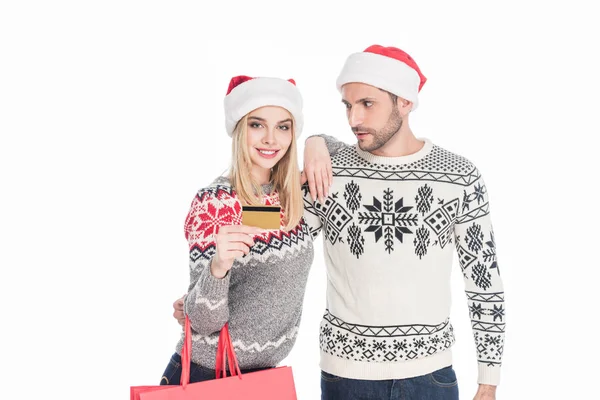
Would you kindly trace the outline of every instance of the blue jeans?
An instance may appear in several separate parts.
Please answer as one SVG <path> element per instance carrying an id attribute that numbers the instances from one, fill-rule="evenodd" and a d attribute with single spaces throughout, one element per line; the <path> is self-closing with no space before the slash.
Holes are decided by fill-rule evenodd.
<path id="1" fill-rule="evenodd" d="M 321 400 L 458 400 L 459 396 L 456 375 L 451 365 L 426 375 L 410 378 L 394 380 L 381 380 L 377 381 L 352 379 L 340 377 L 321 371 Z"/>
<path id="2" fill-rule="evenodd" d="M 160 381 L 160 385 L 179 385 L 182 371 L 181 358 L 179 354 L 174 353 L 166 368 Z M 211 380 L 216 378 L 216 374 L 215 370 L 212 370 L 191 362 L 190 369 L 190 383 L 193 383 Z M 271 368 L 267 368 L 249 369 L 241 370 L 242 373 L 249 373 Z"/>

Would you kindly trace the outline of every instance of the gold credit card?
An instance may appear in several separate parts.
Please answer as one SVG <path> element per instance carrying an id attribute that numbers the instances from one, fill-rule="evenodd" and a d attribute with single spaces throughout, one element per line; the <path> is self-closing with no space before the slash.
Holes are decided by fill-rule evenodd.
<path id="1" fill-rule="evenodd" d="M 280 229 L 280 218 L 281 206 L 242 206 L 242 224 L 244 225 L 258 227 L 264 229 Z"/>

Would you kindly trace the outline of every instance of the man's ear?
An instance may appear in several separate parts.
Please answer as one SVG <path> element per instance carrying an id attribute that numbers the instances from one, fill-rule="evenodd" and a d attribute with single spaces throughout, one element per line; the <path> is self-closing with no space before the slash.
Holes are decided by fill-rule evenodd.
<path id="1" fill-rule="evenodd" d="M 413 107 L 413 102 L 410 101 L 399 97 L 398 96 L 397 103 L 398 110 L 402 116 L 408 115 L 409 114 Z"/>

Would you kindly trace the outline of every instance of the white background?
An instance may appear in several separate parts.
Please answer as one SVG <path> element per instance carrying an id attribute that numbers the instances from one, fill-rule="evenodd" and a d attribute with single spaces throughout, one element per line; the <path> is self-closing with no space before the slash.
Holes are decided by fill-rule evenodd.
<path id="1" fill-rule="evenodd" d="M 230 77 L 240 74 L 294 78 L 305 99 L 305 136 L 323 132 L 353 142 L 334 82 L 347 56 L 374 44 L 399 47 L 412 54 L 429 80 L 421 92 L 419 109 L 411 117 L 412 131 L 472 160 L 483 173 L 489 190 L 501 271 L 506 290 L 508 327 L 500 399 L 590 398 L 597 388 L 598 253 L 597 157 L 599 72 L 596 16 L 584 2 L 520 1 L 485 2 L 477 1 L 394 1 L 286 2 L 108 1 L 1 1 L 0 9 L 0 290 L 2 315 L 0 366 L 1 398 L 126 399 L 130 385 L 157 384 L 177 341 L 180 328 L 171 316 L 173 301 L 184 293 L 188 284 L 187 247 L 182 226 L 194 193 L 228 168 L 230 141 L 224 131 L 222 102 Z M 308 284 L 302 324 L 296 346 L 283 364 L 293 365 L 299 399 L 319 399 L 318 326 L 324 307 L 325 273 L 320 239 Z M 453 353 L 462 399 L 471 399 L 476 389 L 476 361 L 460 271 L 455 263 L 452 320 L 458 337 Z"/>

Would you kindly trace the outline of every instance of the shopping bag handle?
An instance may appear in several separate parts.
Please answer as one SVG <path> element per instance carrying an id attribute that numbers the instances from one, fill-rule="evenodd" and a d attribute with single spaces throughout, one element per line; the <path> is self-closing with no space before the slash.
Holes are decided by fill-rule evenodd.
<path id="1" fill-rule="evenodd" d="M 180 384 L 185 388 L 189 382 L 190 374 L 190 369 L 192 341 L 191 326 L 188 316 L 186 314 L 184 329 L 184 340 L 181 354 L 182 366 L 182 370 Z"/>
<path id="2" fill-rule="evenodd" d="M 242 375 L 231 339 L 228 327 L 228 322 L 221 329 L 218 342 L 216 357 L 216 378 L 226 377 L 227 366 L 226 364 L 228 361 L 230 370 L 232 376 L 237 376 L 242 380 Z M 186 314 L 184 329 L 184 340 L 181 355 L 182 363 L 181 384 L 184 388 L 189 384 L 191 359 L 192 342 L 191 325 L 188 317 Z"/>
<path id="3" fill-rule="evenodd" d="M 229 348 L 229 357 L 230 369 L 234 369 L 235 374 L 241 379 L 242 379 L 242 374 L 240 369 L 239 366 L 237 358 L 231 338 L 229 333 L 228 324 L 226 324 L 224 328 L 225 328 L 226 332 L 226 337 L 228 338 Z M 234 366 L 235 368 L 231 367 Z"/>
<path id="4" fill-rule="evenodd" d="M 221 330 L 219 337 L 216 359 L 215 366 L 216 364 L 216 378 L 226 377 L 227 372 L 227 364 L 228 362 L 231 376 L 237 376 L 241 379 L 242 377 L 237 358 L 229 332 L 228 323 L 226 323 Z"/>

